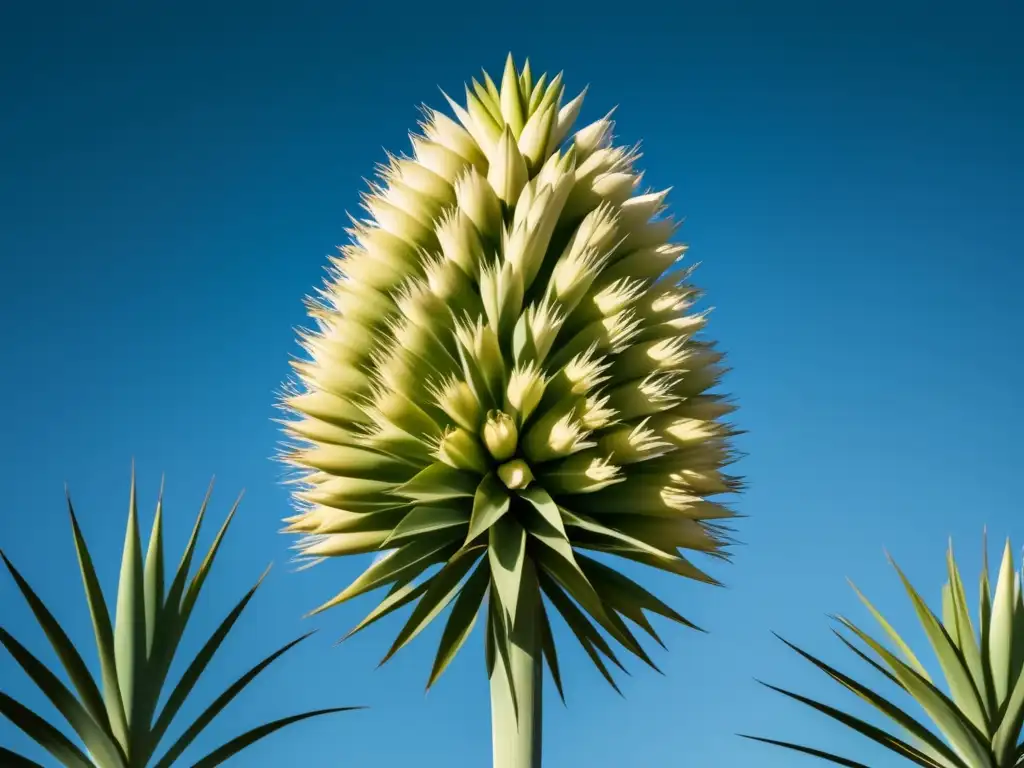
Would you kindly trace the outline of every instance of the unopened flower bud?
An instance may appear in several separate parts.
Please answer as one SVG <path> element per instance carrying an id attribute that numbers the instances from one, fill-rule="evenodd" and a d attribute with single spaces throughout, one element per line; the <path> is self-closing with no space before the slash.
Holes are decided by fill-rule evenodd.
<path id="1" fill-rule="evenodd" d="M 499 477 L 509 489 L 518 490 L 525 489 L 532 481 L 534 477 L 530 468 L 526 462 L 520 459 L 515 459 L 500 466 L 497 471 Z"/>
<path id="2" fill-rule="evenodd" d="M 512 456 L 515 452 L 517 447 L 518 433 L 514 420 L 504 412 L 498 411 L 490 411 L 483 432 L 484 442 L 492 457 L 499 461 L 504 461 Z"/>

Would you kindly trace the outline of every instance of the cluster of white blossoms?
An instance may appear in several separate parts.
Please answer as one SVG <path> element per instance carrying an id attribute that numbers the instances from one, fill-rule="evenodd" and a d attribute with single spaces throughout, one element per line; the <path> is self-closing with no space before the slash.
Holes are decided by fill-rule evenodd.
<path id="1" fill-rule="evenodd" d="M 285 394 L 290 463 L 302 471 L 295 494 L 299 513 L 287 520 L 302 555 L 313 560 L 367 552 L 387 552 L 322 609 L 380 587 L 391 588 L 357 630 L 406 604 L 417 603 L 389 655 L 407 642 L 454 600 L 430 682 L 458 651 L 487 597 L 488 646 L 502 650 L 525 590 L 546 596 L 605 675 L 604 658 L 619 663 L 597 626 L 645 661 L 649 661 L 623 617 L 656 636 L 644 610 L 687 623 L 677 613 L 627 577 L 583 552 L 610 553 L 698 580 L 714 581 L 683 556 L 681 549 L 722 556 L 729 537 L 721 522 L 734 514 L 714 497 L 738 490 L 738 480 L 722 471 L 735 458 L 728 441 L 735 432 L 723 419 L 734 407 L 712 390 L 723 372 L 721 352 L 698 337 L 707 315 L 692 308 L 699 295 L 678 264 L 687 248 L 671 242 L 679 224 L 663 214 L 667 191 L 642 192 L 636 149 L 612 145 L 609 116 L 572 131 L 585 95 L 564 103 L 562 77 L 533 79 L 528 62 L 520 72 L 509 57 L 500 88 L 487 75 L 467 88 L 465 106 L 448 99 L 454 118 L 428 108 L 409 156 L 390 156 L 362 201 L 367 217 L 353 222 L 350 244 L 341 248 L 326 286 L 309 308 L 317 327 L 301 337 L 309 358 L 295 363 L 299 383 Z M 545 601 L 533 600 L 542 632 L 549 663 L 554 660 Z"/>

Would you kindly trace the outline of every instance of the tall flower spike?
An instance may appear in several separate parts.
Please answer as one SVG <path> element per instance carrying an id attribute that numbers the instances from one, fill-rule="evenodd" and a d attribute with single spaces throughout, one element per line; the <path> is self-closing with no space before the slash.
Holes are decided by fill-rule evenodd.
<path id="1" fill-rule="evenodd" d="M 688 621 L 630 579 L 589 556 L 607 553 L 700 581 L 715 582 L 683 556 L 685 550 L 721 557 L 728 546 L 722 523 L 734 513 L 715 499 L 739 485 L 719 470 L 735 458 L 724 445 L 735 432 L 720 421 L 733 407 L 711 391 L 722 372 L 712 348 L 695 337 L 707 319 L 691 309 L 697 294 L 676 264 L 686 249 L 670 241 L 677 225 L 662 214 L 667 193 L 641 190 L 637 149 L 613 145 L 611 115 L 574 129 L 585 96 L 566 99 L 562 76 L 537 75 L 509 57 L 498 81 L 485 73 L 467 86 L 464 104 L 449 99 L 451 117 L 427 108 L 410 157 L 390 157 L 364 203 L 370 219 L 353 224 L 353 242 L 334 263 L 340 278 L 329 283 L 313 313 L 320 327 L 302 336 L 313 360 L 298 364 L 299 387 L 284 402 L 295 418 L 286 427 L 295 444 L 285 458 L 307 474 L 295 490 L 298 513 L 288 520 L 301 552 L 315 561 L 373 549 L 388 553 L 322 607 L 329 607 L 384 586 L 389 590 L 355 632 L 409 603 L 416 605 L 385 658 L 390 658 L 451 603 L 429 681 L 432 685 L 458 652 L 478 616 L 482 618 L 495 717 L 495 761 L 499 768 L 536 768 L 539 746 L 537 663 L 546 658 L 561 688 L 549 620 L 554 613 L 564 619 L 602 673 L 613 682 L 605 661 L 619 665 L 605 634 L 645 664 L 654 664 L 624 619 L 657 638 L 643 611 L 649 610 L 688 626 Z"/>

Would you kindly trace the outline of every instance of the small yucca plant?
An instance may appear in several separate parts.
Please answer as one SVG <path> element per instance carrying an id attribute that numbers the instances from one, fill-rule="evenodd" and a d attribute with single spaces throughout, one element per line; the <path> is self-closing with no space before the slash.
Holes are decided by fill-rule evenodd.
<path id="1" fill-rule="evenodd" d="M 60 714 L 73 735 L 64 732 L 6 694 L 0 691 L 0 713 L 68 768 L 170 768 L 179 764 L 180 757 L 218 714 L 271 663 L 309 636 L 302 636 L 269 655 L 230 685 L 157 757 L 157 751 L 178 713 L 264 578 L 257 581 L 210 636 L 158 708 L 167 686 L 169 671 L 185 629 L 238 503 L 232 508 L 195 573 L 189 575 L 210 493 L 204 500 L 187 545 L 169 586 L 165 584 L 162 500 L 158 500 L 147 551 L 141 549 L 134 476 L 131 485 L 128 521 L 113 625 L 87 546 L 69 497 L 68 504 L 77 556 L 91 616 L 100 665 L 100 679 L 97 685 L 73 641 L 13 564 L 0 552 L 3 561 L 61 663 L 75 693 L 5 629 L 0 628 L 0 642 Z M 320 715 L 352 709 L 347 707 L 304 712 L 257 726 L 228 741 L 194 764 L 194 768 L 213 768 L 259 740 L 292 723 Z M 0 764 L 7 768 L 38 766 L 36 762 L 0 746 Z"/>
<path id="2" fill-rule="evenodd" d="M 1011 547 L 1007 539 L 993 596 L 990 583 L 986 549 L 980 580 L 980 603 L 973 620 L 951 545 L 947 555 L 948 582 L 943 586 L 941 618 L 933 612 L 898 567 L 894 565 L 939 663 L 945 685 L 940 687 L 905 641 L 861 593 L 856 591 L 895 648 L 895 652 L 843 617 L 836 620 L 852 637 L 835 632 L 847 647 L 906 694 L 931 721 L 931 727 L 918 720 L 905 708 L 793 645 L 786 644 L 882 714 L 906 736 L 901 737 L 836 708 L 774 686 L 769 687 L 819 711 L 905 758 L 909 763 L 930 768 L 1013 768 L 1024 764 L 1024 743 L 1021 739 L 1024 722 L 1024 602 L 1021 595 L 1021 574 L 1015 570 Z M 796 744 L 756 737 L 760 740 L 852 768 L 869 768 L 864 764 L 821 750 Z M 853 639 L 859 639 L 867 650 L 855 646 Z"/>
<path id="3" fill-rule="evenodd" d="M 654 666 L 624 618 L 658 639 L 645 610 L 690 625 L 682 616 L 629 578 L 583 552 L 612 554 L 710 584 L 715 582 L 680 553 L 684 549 L 723 557 L 730 510 L 707 497 L 738 490 L 738 480 L 721 472 L 734 458 L 727 441 L 734 431 L 720 420 L 734 408 L 711 390 L 724 370 L 713 344 L 696 339 L 707 317 L 691 310 L 699 294 L 677 266 L 686 247 L 670 243 L 678 224 L 662 214 L 667 191 L 640 193 L 636 148 L 612 146 L 609 116 L 572 133 L 584 94 L 563 104 L 562 76 L 534 78 L 528 63 L 518 72 L 510 56 L 499 88 L 487 75 L 467 89 L 465 107 L 448 99 L 456 120 L 428 108 L 409 157 L 389 157 L 362 203 L 369 218 L 355 220 L 320 299 L 310 304 L 318 328 L 302 336 L 309 358 L 294 363 L 302 385 L 286 393 L 287 429 L 294 441 L 285 459 L 300 470 L 297 515 L 286 520 L 310 560 L 376 551 L 387 552 L 319 611 L 384 586 L 388 594 L 353 632 L 412 602 L 416 606 L 384 659 L 390 658 L 453 601 L 427 685 L 433 684 L 468 637 L 481 608 L 492 693 L 495 765 L 539 766 L 541 661 L 543 655 L 562 694 L 547 606 L 562 616 L 602 675 L 615 685 L 605 661 L 622 666 L 601 630 L 649 665 Z"/>

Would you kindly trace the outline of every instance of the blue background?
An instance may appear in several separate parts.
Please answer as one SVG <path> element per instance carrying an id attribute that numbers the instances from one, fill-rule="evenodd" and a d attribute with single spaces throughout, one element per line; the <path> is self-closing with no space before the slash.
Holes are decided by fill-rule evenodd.
<path id="1" fill-rule="evenodd" d="M 291 574 L 287 539 L 276 532 L 289 507 L 276 463 L 273 401 L 305 315 L 301 300 L 316 284 L 382 148 L 404 151 L 421 102 L 442 105 L 437 85 L 454 92 L 482 66 L 497 74 L 509 49 L 541 70 L 565 70 L 570 90 L 591 83 L 584 119 L 618 105 L 617 132 L 626 143 L 643 139 L 648 183 L 675 186 L 671 198 L 715 313 L 709 331 L 730 352 L 748 482 L 735 565 L 713 569 L 729 586 L 718 590 L 653 576 L 646 582 L 712 633 L 705 636 L 665 626 L 664 677 L 637 666 L 616 697 L 573 644 L 562 645 L 569 708 L 548 697 L 545 752 L 549 766 L 790 766 L 813 761 L 735 738 L 736 731 L 810 740 L 883 768 L 896 760 L 826 720 L 757 686 L 755 676 L 848 704 L 850 698 L 769 635 L 773 629 L 851 670 L 862 669 L 827 631 L 827 611 L 868 619 L 843 579 L 851 577 L 916 640 L 911 612 L 882 553 L 887 546 L 931 600 L 939 595 L 947 536 L 954 536 L 973 586 L 983 530 L 1024 541 L 1019 500 L 1024 381 L 1021 226 L 1024 222 L 1024 14 L 1019 2 L 737 2 L 658 4 L 357 4 L 293 2 L 59 3 L 36 0 L 0 10 L 0 399 L 4 404 L 0 462 L 0 543 L 84 646 L 92 642 L 61 494 L 67 480 L 108 590 L 116 584 L 131 458 L 137 461 L 143 502 L 149 510 L 165 472 L 169 551 L 177 557 L 211 474 L 217 475 L 213 523 L 243 487 L 248 491 L 184 649 L 191 652 L 270 560 L 278 564 L 200 688 L 192 713 L 258 658 L 309 627 L 324 630 L 264 674 L 203 736 L 193 759 L 249 725 L 306 707 L 366 703 L 372 710 L 301 724 L 236 762 L 240 765 L 476 767 L 489 761 L 488 697 L 478 633 L 430 694 L 422 692 L 440 627 L 435 626 L 381 670 L 373 669 L 399 625 L 388 620 L 336 649 L 330 645 L 372 606 L 372 597 L 304 622 L 299 616 L 339 590 L 362 564 L 346 560 Z M 33 648 L 44 642 L 8 578 L 0 579 L 2 623 Z M 52 713 L 8 657 L 0 658 L 2 689 Z M 2 722 L 0 743 L 40 756 L 21 734 Z"/>

